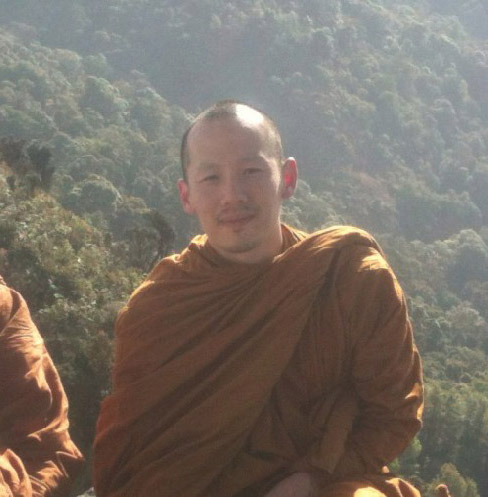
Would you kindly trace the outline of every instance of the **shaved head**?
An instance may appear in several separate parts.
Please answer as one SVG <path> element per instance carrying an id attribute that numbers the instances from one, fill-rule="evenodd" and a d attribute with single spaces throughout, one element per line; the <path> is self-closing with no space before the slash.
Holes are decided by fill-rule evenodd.
<path id="1" fill-rule="evenodd" d="M 281 165 L 283 159 L 283 155 L 281 139 L 277 126 L 271 118 L 263 112 L 253 107 L 238 101 L 230 100 L 224 100 L 218 102 L 211 107 L 200 113 L 193 121 L 184 134 L 181 145 L 180 156 L 183 176 L 186 180 L 188 166 L 191 161 L 190 153 L 188 143 L 192 129 L 201 122 L 207 122 L 222 119 L 236 119 L 241 122 L 251 125 L 262 125 L 267 134 L 266 140 L 270 147 L 274 156 Z"/>

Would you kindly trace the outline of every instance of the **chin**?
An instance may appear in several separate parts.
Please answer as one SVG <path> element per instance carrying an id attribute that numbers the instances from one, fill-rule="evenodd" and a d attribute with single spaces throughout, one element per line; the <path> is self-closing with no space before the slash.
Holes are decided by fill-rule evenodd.
<path id="1" fill-rule="evenodd" d="M 215 247 L 230 254 L 236 254 L 245 253 L 251 251 L 255 249 L 259 246 L 259 240 L 255 239 L 247 239 L 236 234 L 236 237 L 226 237 L 226 239 L 221 239 L 220 242 L 217 240 L 214 246 Z M 212 245 L 212 242 L 209 238 L 209 240 Z"/>
<path id="2" fill-rule="evenodd" d="M 240 254 L 248 252 L 253 250 L 257 248 L 258 244 L 254 242 L 242 242 L 244 243 L 234 244 L 224 245 L 222 246 L 222 250 L 228 253 L 235 254 Z"/>

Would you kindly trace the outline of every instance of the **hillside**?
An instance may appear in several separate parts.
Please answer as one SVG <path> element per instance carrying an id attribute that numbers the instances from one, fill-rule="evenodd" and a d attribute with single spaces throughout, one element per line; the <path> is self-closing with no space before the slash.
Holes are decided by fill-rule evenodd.
<path id="1" fill-rule="evenodd" d="M 439 477 L 450 482 L 454 497 L 488 497 L 488 135 L 488 11 L 482 1 L 373 0 L 191 1 L 121 0 L 76 2 L 22 0 L 1 3 L 0 46 L 0 205 L 0 269 L 9 283 L 24 292 L 67 386 L 76 438 L 86 450 L 90 445 L 99 401 L 108 390 L 113 318 L 119 306 L 158 258 L 183 246 L 198 227 L 181 212 L 174 185 L 179 175 L 179 140 L 192 115 L 219 98 L 235 97 L 257 105 L 276 118 L 288 154 L 297 156 L 302 180 L 296 197 L 285 206 L 286 221 L 310 230 L 339 223 L 355 224 L 371 231 L 379 240 L 406 291 L 418 344 L 423 356 L 428 390 L 424 429 L 410 449 L 393 465 L 400 473 L 414 478 L 428 496 Z"/>

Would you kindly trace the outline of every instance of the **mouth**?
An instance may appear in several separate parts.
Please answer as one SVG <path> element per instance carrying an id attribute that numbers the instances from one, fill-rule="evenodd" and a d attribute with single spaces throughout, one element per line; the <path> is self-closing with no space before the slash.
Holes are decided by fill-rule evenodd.
<path id="1" fill-rule="evenodd" d="M 234 228 L 239 228 L 244 227 L 248 223 L 254 218 L 254 214 L 247 214 L 243 215 L 238 215 L 222 216 L 218 221 L 220 225 L 229 227 Z"/>

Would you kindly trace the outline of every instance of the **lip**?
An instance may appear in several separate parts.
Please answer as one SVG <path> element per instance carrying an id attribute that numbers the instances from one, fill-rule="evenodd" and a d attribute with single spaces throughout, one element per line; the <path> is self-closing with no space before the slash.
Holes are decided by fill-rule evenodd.
<path id="1" fill-rule="evenodd" d="M 249 222 L 254 218 L 254 215 L 250 214 L 249 215 L 241 216 L 234 216 L 224 217 L 220 219 L 219 220 L 219 224 L 226 226 L 235 227 L 239 227 L 243 226 Z"/>

